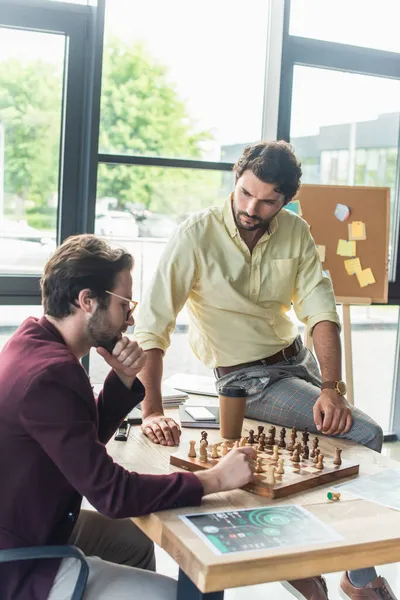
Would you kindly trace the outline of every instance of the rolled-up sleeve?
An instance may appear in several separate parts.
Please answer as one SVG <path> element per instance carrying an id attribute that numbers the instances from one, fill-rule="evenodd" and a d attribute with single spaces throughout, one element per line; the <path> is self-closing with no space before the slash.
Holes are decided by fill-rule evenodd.
<path id="1" fill-rule="evenodd" d="M 174 330 L 177 316 L 184 306 L 196 278 L 196 263 L 194 243 L 189 226 L 178 228 L 177 232 L 167 244 L 162 255 L 157 269 L 144 300 L 141 304 L 136 322 L 134 337 L 138 344 L 145 350 L 156 348 L 160 349 L 164 352 L 169 348 L 171 335 Z"/>
<path id="2" fill-rule="evenodd" d="M 302 243 L 302 249 L 293 298 L 293 303 L 295 312 L 299 320 L 305 324 L 311 334 L 316 324 L 322 321 L 330 321 L 336 323 L 340 329 L 340 322 L 336 307 L 336 303 L 331 281 L 327 275 L 323 272 L 321 262 L 308 226 L 304 228 Z"/>

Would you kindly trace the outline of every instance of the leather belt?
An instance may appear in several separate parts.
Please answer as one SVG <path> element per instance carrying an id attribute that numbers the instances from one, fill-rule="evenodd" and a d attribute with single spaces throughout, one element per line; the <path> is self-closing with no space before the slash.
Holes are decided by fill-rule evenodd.
<path id="1" fill-rule="evenodd" d="M 302 348 L 303 344 L 300 336 L 298 336 L 290 346 L 270 356 L 263 359 L 231 366 L 221 367 L 214 369 L 214 374 L 218 379 L 225 375 L 244 368 L 255 366 L 273 365 L 279 362 L 286 361 L 297 355 Z"/>

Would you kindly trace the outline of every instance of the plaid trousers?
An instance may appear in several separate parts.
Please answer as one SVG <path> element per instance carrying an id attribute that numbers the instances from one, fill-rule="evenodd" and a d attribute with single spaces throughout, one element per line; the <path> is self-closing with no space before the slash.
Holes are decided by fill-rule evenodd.
<path id="1" fill-rule="evenodd" d="M 239 385 L 245 388 L 248 394 L 245 417 L 254 419 L 289 428 L 295 427 L 299 430 L 303 430 L 307 427 L 308 431 L 318 434 L 313 417 L 313 407 L 320 394 L 321 378 L 318 364 L 312 352 L 303 346 L 297 355 L 289 360 L 280 362 L 273 365 L 263 365 L 244 368 L 225 375 L 217 380 L 217 388 L 231 384 Z M 337 437 L 351 440 L 376 451 L 381 452 L 383 440 L 383 434 L 382 429 L 374 420 L 357 408 L 352 408 L 353 425 L 348 433 Z"/>

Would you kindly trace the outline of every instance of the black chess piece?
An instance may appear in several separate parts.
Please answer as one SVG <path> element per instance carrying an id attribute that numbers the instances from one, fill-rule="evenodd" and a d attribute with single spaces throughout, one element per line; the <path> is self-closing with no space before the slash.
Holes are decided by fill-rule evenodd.
<path id="1" fill-rule="evenodd" d="M 206 431 L 202 431 L 201 434 L 201 438 L 200 443 L 203 439 L 205 441 L 207 446 L 208 446 L 208 433 Z"/>
<path id="2" fill-rule="evenodd" d="M 306 427 L 303 433 L 302 432 L 302 437 L 303 445 L 307 445 L 309 440 L 310 434 L 309 435 L 308 431 Z"/>
<path id="3" fill-rule="evenodd" d="M 286 448 L 285 435 L 286 437 L 286 429 L 284 428 L 282 428 L 280 432 L 280 440 L 278 444 L 279 447 L 282 448 Z"/>
<path id="4" fill-rule="evenodd" d="M 248 441 L 249 445 L 251 445 L 255 444 L 254 431 L 255 430 L 251 429 L 249 431 Z"/>
<path id="5" fill-rule="evenodd" d="M 303 447 L 303 451 L 302 454 L 303 458 L 307 460 L 309 457 L 309 447 L 306 443 Z"/>
<path id="6" fill-rule="evenodd" d="M 260 436 L 261 436 L 264 430 L 264 426 L 258 426 L 258 433 L 255 437 L 255 438 L 258 442 L 260 440 Z"/>

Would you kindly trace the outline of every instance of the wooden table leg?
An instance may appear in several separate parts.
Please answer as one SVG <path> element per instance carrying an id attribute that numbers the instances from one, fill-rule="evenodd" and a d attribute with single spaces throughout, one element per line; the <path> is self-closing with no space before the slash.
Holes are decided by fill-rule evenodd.
<path id="1" fill-rule="evenodd" d="M 177 600 L 223 600 L 224 596 L 224 591 L 212 592 L 206 593 L 202 593 L 197 587 L 181 569 L 179 569 L 178 587 L 177 594 Z"/>

